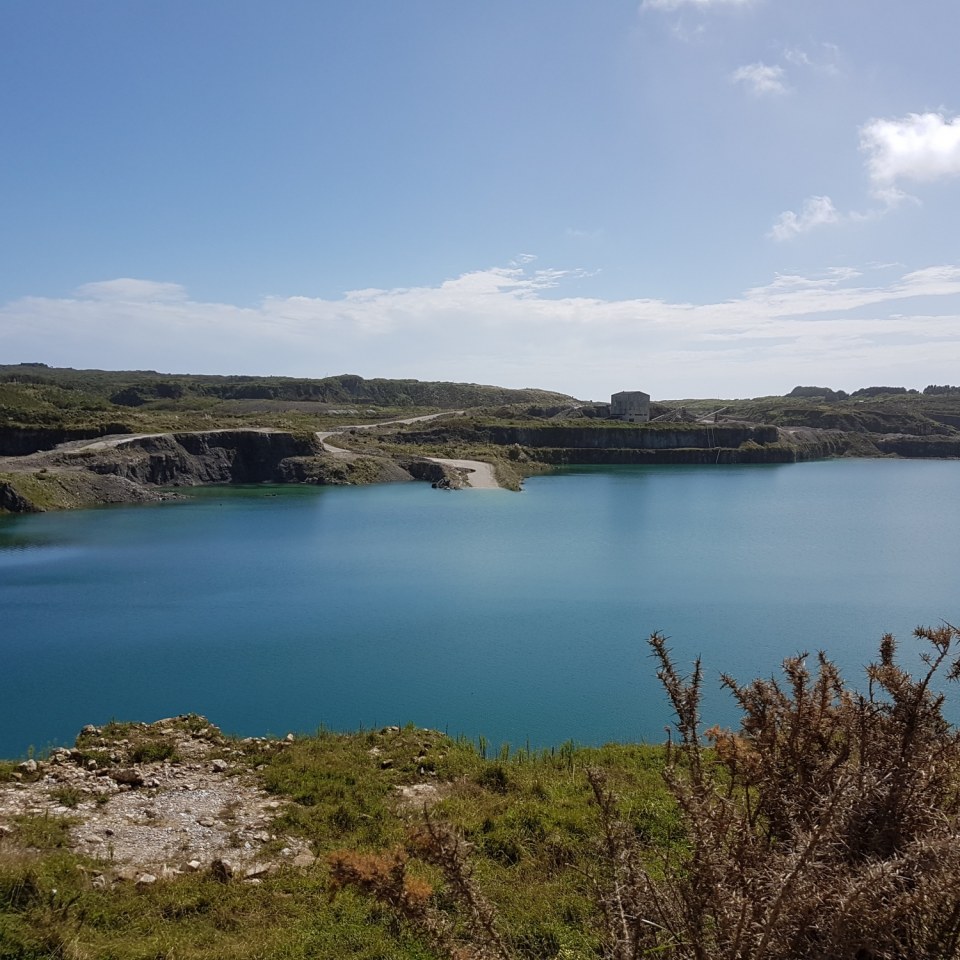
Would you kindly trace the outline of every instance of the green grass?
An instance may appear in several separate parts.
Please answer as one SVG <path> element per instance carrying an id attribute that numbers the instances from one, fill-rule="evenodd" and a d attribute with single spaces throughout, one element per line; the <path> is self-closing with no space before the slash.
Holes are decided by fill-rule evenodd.
<path id="1" fill-rule="evenodd" d="M 224 427 L 254 420 L 259 424 L 288 428 L 291 422 L 322 419 L 325 423 L 358 422 L 487 404 L 570 402 L 571 398 L 544 390 L 518 390 L 470 384 L 373 379 L 344 375 L 313 379 L 281 377 L 259 377 L 162 374 L 151 371 L 118 371 L 78 370 L 30 365 L 0 365 L 0 425 L 100 427 L 111 421 L 137 430 L 202 429 L 214 422 Z"/>
<path id="2" fill-rule="evenodd" d="M 12 818 L 17 845 L 42 851 L 59 850 L 69 846 L 69 829 L 77 821 L 68 817 L 58 817 L 46 815 L 23 815 Z"/>
<path id="3" fill-rule="evenodd" d="M 0 761 L 0 783 L 4 783 L 19 779 L 13 775 L 17 772 L 18 762 L 12 761 Z"/>
<path id="4" fill-rule="evenodd" d="M 78 807 L 81 802 L 89 796 L 84 791 L 73 785 L 64 785 L 54 789 L 50 793 L 50 797 L 60 805 L 72 809 Z"/>
<path id="5" fill-rule="evenodd" d="M 70 497 L 61 486 L 56 475 L 36 471 L 31 473 L 9 472 L 0 472 L 0 485 L 5 485 L 41 510 L 66 508 L 73 505 Z"/>
<path id="6" fill-rule="evenodd" d="M 132 762 L 137 763 L 149 763 L 176 759 L 176 751 L 172 744 L 164 741 L 143 742 L 134 747 L 130 755 Z"/>
<path id="7" fill-rule="evenodd" d="M 244 763 L 257 771 L 266 789 L 285 802 L 274 833 L 304 837 L 318 856 L 317 866 L 305 871 L 285 868 L 256 887 L 235 881 L 224 885 L 206 874 L 185 875 L 141 889 L 128 882 L 100 890 L 94 882 L 99 866 L 65 849 L 70 821 L 52 817 L 21 818 L 16 825 L 17 844 L 0 840 L 0 957 L 151 958 L 279 958 L 336 957 L 348 960 L 428 960 L 436 954 L 366 897 L 346 890 L 330 896 L 325 857 L 335 850 L 386 851 L 401 845 L 423 814 L 398 805 L 399 786 L 429 781 L 440 790 L 433 815 L 453 824 L 472 845 L 475 873 L 486 894 L 498 904 L 508 931 L 522 958 L 591 958 L 599 941 L 590 874 L 596 859 L 597 817 L 583 770 L 597 764 L 609 769 L 612 786 L 628 800 L 630 821 L 655 850 L 680 841 L 676 814 L 661 781 L 662 750 L 653 747 L 613 745 L 592 750 L 568 744 L 546 751 L 500 749 L 496 758 L 482 759 L 475 743 L 410 727 L 345 735 L 322 731 L 291 743 L 247 744 Z M 136 741 L 137 725 L 110 724 L 102 733 Z M 430 867 L 420 872 L 436 886 L 435 901 L 442 906 L 447 895 Z M 23 844 L 40 852 L 26 856 Z"/>

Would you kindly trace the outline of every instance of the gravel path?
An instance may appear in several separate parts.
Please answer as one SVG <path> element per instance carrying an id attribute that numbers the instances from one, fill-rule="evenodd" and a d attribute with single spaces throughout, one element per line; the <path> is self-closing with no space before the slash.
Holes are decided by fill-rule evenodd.
<path id="1" fill-rule="evenodd" d="M 113 448 L 139 440 L 155 437 L 171 437 L 179 433 L 197 433 L 206 434 L 229 433 L 258 433 L 263 434 L 281 432 L 277 428 L 267 427 L 258 428 L 254 427 L 237 427 L 235 428 L 220 428 L 198 431 L 170 431 L 159 433 L 132 434 L 114 435 L 95 440 L 74 441 L 66 444 L 59 445 L 56 449 L 61 450 L 69 448 L 76 450 L 93 451 Z"/>
<path id="2" fill-rule="evenodd" d="M 431 461 L 462 472 L 466 486 L 475 489 L 499 489 L 500 487 L 491 464 L 482 461 L 427 457 Z M 325 451 L 345 459 L 355 459 L 358 455 L 353 452 L 336 446 L 328 442 L 328 438 L 350 430 L 371 429 L 381 426 L 422 422 L 449 415 L 460 415 L 464 411 L 451 411 L 441 413 L 369 424 L 345 426 L 332 431 L 317 432 L 316 436 Z"/>
<path id="3" fill-rule="evenodd" d="M 458 459 L 452 459 L 429 457 L 430 461 L 465 472 L 464 480 L 468 487 L 476 489 L 499 489 L 499 484 L 496 479 L 492 465 L 481 461 Z"/>

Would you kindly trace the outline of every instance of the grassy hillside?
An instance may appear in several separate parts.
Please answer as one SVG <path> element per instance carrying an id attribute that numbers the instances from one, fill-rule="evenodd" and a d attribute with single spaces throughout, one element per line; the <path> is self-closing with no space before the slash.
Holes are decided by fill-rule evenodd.
<path id="1" fill-rule="evenodd" d="M 373 379 L 345 375 L 314 379 L 279 377 L 180 375 L 141 371 L 78 370 L 24 364 L 0 366 L 0 428 L 66 430 L 77 436 L 111 432 L 148 432 L 242 426 L 269 426 L 304 432 L 358 420 L 362 422 L 454 409 L 483 409 L 489 418 L 508 422 L 579 419 L 588 423 L 602 421 L 607 413 L 603 405 L 583 404 L 566 395 L 535 389 L 518 390 L 473 384 Z M 905 434 L 913 436 L 960 436 L 960 389 L 932 386 L 926 394 L 894 388 L 867 388 L 850 394 L 821 388 L 796 388 L 790 395 L 743 400 L 699 399 L 654 402 L 652 417 L 666 422 L 703 419 L 839 430 L 854 434 Z"/>
<path id="2" fill-rule="evenodd" d="M 960 393 L 875 392 L 873 387 L 847 395 L 791 395 L 732 400 L 720 399 L 690 399 L 658 402 L 652 405 L 651 415 L 669 420 L 681 414 L 697 418 L 716 415 L 719 420 L 736 419 L 782 426 L 798 426 L 866 433 L 901 433 L 913 435 L 953 435 L 960 424 Z M 815 388 L 797 388 L 791 392 L 810 390 Z"/>
<path id="3" fill-rule="evenodd" d="M 109 423 L 126 424 L 137 431 L 155 425 L 159 429 L 195 424 L 210 426 L 211 421 L 228 425 L 250 419 L 265 425 L 287 426 L 299 418 L 314 416 L 336 422 L 345 417 L 367 418 L 509 403 L 572 403 L 572 398 L 542 390 L 516 390 L 484 385 L 408 380 L 364 379 L 353 374 L 315 379 L 276 377 L 218 376 L 161 374 L 151 371 L 109 371 L 51 368 L 36 364 L 0 365 L 0 425 L 94 427 Z"/>

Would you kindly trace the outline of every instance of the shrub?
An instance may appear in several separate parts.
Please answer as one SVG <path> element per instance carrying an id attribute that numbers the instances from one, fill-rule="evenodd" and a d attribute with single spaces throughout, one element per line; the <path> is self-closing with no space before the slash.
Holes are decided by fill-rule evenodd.
<path id="1" fill-rule="evenodd" d="M 131 751 L 131 760 L 135 763 L 149 763 L 175 759 L 176 752 L 173 744 L 166 741 L 145 741 L 136 745 Z"/>
<path id="2" fill-rule="evenodd" d="M 503 765 L 498 763 L 484 767 L 478 775 L 476 779 L 479 785 L 495 793 L 503 795 L 507 794 L 510 784 L 508 775 Z"/>
<path id="3" fill-rule="evenodd" d="M 663 776 L 679 807 L 681 831 L 676 843 L 652 847 L 624 814 L 602 768 L 587 771 L 598 813 L 595 898 L 603 920 L 603 955 L 611 960 L 630 960 L 653 955 L 681 960 L 881 960 L 960 957 L 960 734 L 942 717 L 943 698 L 934 681 L 960 677 L 960 661 L 955 652 L 960 630 L 946 626 L 915 631 L 929 646 L 919 679 L 897 665 L 895 640 L 884 636 L 877 661 L 868 667 L 866 693 L 848 688 L 834 664 L 820 653 L 812 674 L 804 654 L 784 661 L 784 680 L 757 680 L 744 686 L 723 677 L 743 713 L 739 731 L 700 730 L 702 675 L 698 661 L 690 678 L 679 675 L 661 634 L 649 639 L 659 663 L 658 674 L 677 716 Z M 472 881 L 467 845 L 452 830 L 428 818 L 424 829 L 393 859 L 356 863 L 342 856 L 332 864 L 336 885 L 354 885 L 374 895 L 426 935 L 445 956 L 515 960 L 531 946 L 501 936 L 496 913 Z M 462 923 L 455 928 L 423 887 L 410 898 L 405 864 L 411 855 L 439 869 Z M 537 941 L 536 949 L 553 949 L 553 941 Z"/>
<path id="4" fill-rule="evenodd" d="M 785 682 L 761 679 L 743 687 L 724 677 L 743 713 L 740 732 L 707 731 L 716 748 L 708 751 L 698 729 L 702 677 L 698 663 L 690 679 L 678 676 L 661 635 L 650 640 L 661 667 L 658 673 L 676 713 L 679 742 L 673 746 L 665 777 L 684 814 L 687 853 L 648 871 L 632 835 L 623 828 L 616 802 L 598 771 L 590 774 L 604 829 L 608 881 L 603 893 L 610 957 L 631 959 L 655 950 L 676 958 L 887 958 L 956 957 L 960 940 L 960 859 L 957 780 L 960 738 L 942 716 L 943 694 L 935 692 L 932 682 L 943 669 L 955 680 L 960 670 L 953 650 L 960 632 L 949 625 L 915 632 L 933 648 L 923 655 L 926 670 L 917 680 L 896 664 L 894 638 L 883 637 L 878 661 L 867 668 L 868 690 L 862 695 L 846 687 L 836 667 L 821 653 L 813 676 L 803 655 L 784 661 Z"/>
<path id="5" fill-rule="evenodd" d="M 50 797 L 62 806 L 70 808 L 76 808 L 85 799 L 86 795 L 83 790 L 71 784 L 67 784 L 53 789 L 50 793 Z"/>

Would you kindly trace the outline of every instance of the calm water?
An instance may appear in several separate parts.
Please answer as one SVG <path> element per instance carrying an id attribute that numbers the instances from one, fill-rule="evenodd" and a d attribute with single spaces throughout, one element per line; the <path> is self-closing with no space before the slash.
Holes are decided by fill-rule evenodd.
<path id="1" fill-rule="evenodd" d="M 709 681 L 708 718 L 731 722 L 735 714 L 714 681 L 722 669 L 745 679 L 772 672 L 787 654 L 824 647 L 854 676 L 887 630 L 897 633 L 912 664 L 918 647 L 908 636 L 917 623 L 960 622 L 960 462 L 863 460 L 773 466 L 584 468 L 530 480 L 522 496 L 496 490 L 445 494 L 420 484 L 357 488 L 204 489 L 189 502 L 3 519 L 0 523 L 0 757 L 71 740 L 83 723 L 199 712 L 234 734 L 413 723 L 514 745 L 661 738 L 669 717 L 644 641 L 654 629 L 668 633 L 679 662 L 702 653 Z"/>

